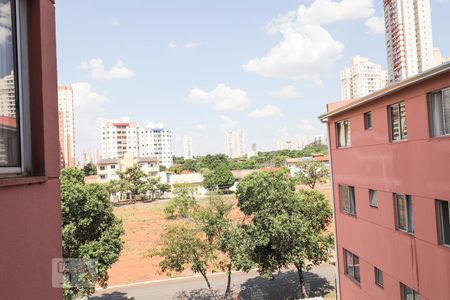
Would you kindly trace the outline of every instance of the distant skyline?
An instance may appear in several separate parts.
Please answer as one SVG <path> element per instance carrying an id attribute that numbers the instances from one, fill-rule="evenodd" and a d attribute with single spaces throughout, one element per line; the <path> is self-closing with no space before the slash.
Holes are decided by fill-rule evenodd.
<path id="1" fill-rule="evenodd" d="M 245 130 L 247 148 L 256 142 L 259 151 L 274 150 L 279 139 L 292 140 L 303 134 L 313 136 L 325 133 L 325 128 L 316 117 L 325 111 L 326 104 L 340 99 L 339 71 L 351 65 L 351 56 L 361 55 L 386 68 L 386 52 L 383 20 L 382 1 L 366 0 L 277 1 L 273 0 L 253 1 L 155 1 L 133 0 L 126 3 L 104 0 L 78 0 L 57 2 L 58 80 L 60 84 L 73 84 L 75 96 L 75 138 L 77 158 L 84 152 L 100 148 L 100 125 L 102 120 L 126 117 L 141 123 L 148 121 L 161 122 L 174 132 L 174 155 L 183 155 L 183 136 L 188 135 L 193 137 L 194 155 L 225 152 L 224 133 L 232 128 Z M 450 1 L 431 0 L 434 47 L 439 47 L 444 56 L 450 56 L 450 43 L 447 31 L 450 25 Z"/>

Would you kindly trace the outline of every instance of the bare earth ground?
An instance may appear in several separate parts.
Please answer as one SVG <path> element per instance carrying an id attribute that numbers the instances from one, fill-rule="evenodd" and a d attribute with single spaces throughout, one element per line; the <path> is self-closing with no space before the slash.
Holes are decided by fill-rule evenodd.
<path id="1" fill-rule="evenodd" d="M 113 265 L 109 272 L 110 279 L 108 281 L 108 286 L 133 283 L 168 278 L 166 274 L 159 272 L 159 266 L 160 258 L 156 257 L 151 258 L 147 255 L 150 250 L 157 246 L 164 229 L 165 225 L 174 224 L 179 221 L 166 220 L 163 211 L 166 201 L 153 203 L 138 203 L 114 208 L 115 214 L 122 219 L 125 231 L 123 238 L 125 242 L 124 248 L 118 262 Z M 329 185 L 323 185 L 317 188 L 330 198 L 330 190 Z M 236 206 L 231 215 L 233 219 L 242 217 Z M 192 271 L 184 271 L 183 273 L 171 274 L 176 277 L 193 275 Z M 228 197 L 229 201 L 236 202 L 235 197 Z"/>

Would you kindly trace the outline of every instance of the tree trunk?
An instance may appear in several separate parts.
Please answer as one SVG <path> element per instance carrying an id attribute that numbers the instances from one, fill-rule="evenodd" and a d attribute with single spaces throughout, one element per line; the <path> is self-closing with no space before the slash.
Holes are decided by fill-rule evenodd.
<path id="1" fill-rule="evenodd" d="M 227 269 L 227 273 L 228 277 L 227 275 L 227 285 L 225 293 L 225 297 L 224 297 L 226 300 L 231 291 L 230 289 L 231 285 L 231 275 L 232 275 L 231 271 L 232 267 L 231 262 L 229 265 L 228 263 Z"/>
<path id="2" fill-rule="evenodd" d="M 295 264 L 296 267 L 298 272 L 299 280 L 299 290 L 298 292 L 300 299 L 303 299 L 307 297 L 307 295 L 304 278 L 303 273 L 303 267 L 302 263 Z"/>
<path id="3" fill-rule="evenodd" d="M 206 275 L 206 273 L 202 272 L 201 273 L 201 274 L 205 280 L 208 287 L 208 288 L 212 294 L 214 298 L 214 299 L 219 300 L 216 294 L 212 288 L 208 279 Z"/>

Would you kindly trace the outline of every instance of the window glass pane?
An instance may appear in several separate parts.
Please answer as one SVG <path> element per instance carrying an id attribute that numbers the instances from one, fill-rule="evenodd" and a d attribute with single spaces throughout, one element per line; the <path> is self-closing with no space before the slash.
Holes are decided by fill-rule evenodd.
<path id="1" fill-rule="evenodd" d="M 400 106 L 400 115 L 401 133 L 401 139 L 406 139 L 407 137 L 407 127 L 406 112 L 406 108 L 404 103 L 401 103 Z"/>
<path id="2" fill-rule="evenodd" d="M 411 196 L 406 196 L 407 211 L 408 217 L 408 231 L 412 233 L 414 232 L 414 225 L 413 210 L 412 205 Z"/>
<path id="3" fill-rule="evenodd" d="M 450 90 L 446 90 L 448 91 L 444 91 L 443 96 L 443 106 L 445 122 L 445 134 L 450 134 Z"/>
<path id="4" fill-rule="evenodd" d="M 18 115 L 17 86 L 15 56 L 15 38 L 13 28 L 13 2 L 10 0 L 0 0 L 0 167 L 20 167 L 20 153 Z"/>
<path id="5" fill-rule="evenodd" d="M 449 202 L 445 201 L 439 201 L 440 220 L 440 225 L 442 238 L 442 242 L 445 244 L 450 245 L 450 207 Z"/>
<path id="6" fill-rule="evenodd" d="M 348 190 L 350 210 L 351 213 L 355 214 L 356 211 L 355 206 L 355 200 L 354 187 L 350 187 L 352 186 L 348 187 Z"/>
<path id="7" fill-rule="evenodd" d="M 375 280 L 376 284 L 382 287 L 384 286 L 384 282 L 383 275 L 382 271 L 377 268 L 375 268 Z"/>
<path id="8" fill-rule="evenodd" d="M 369 201 L 371 206 L 376 207 L 378 206 L 377 193 L 377 192 L 373 190 L 369 190 Z"/>
<path id="9" fill-rule="evenodd" d="M 351 146 L 351 122 L 349 121 L 347 121 L 346 139 L 346 146 L 349 147 Z"/>
<path id="10" fill-rule="evenodd" d="M 350 211 L 349 198 L 348 194 L 348 190 L 347 186 L 339 185 L 339 193 L 341 208 L 341 210 L 348 212 Z"/>
<path id="11" fill-rule="evenodd" d="M 399 109 L 398 105 L 394 105 L 390 107 L 391 128 L 392 134 L 392 140 L 400 140 L 400 126 Z"/>
<path id="12" fill-rule="evenodd" d="M 402 284 L 401 286 L 402 290 L 402 300 L 414 300 L 413 290 L 405 285 Z"/>
<path id="13" fill-rule="evenodd" d="M 445 132 L 444 125 L 442 96 L 442 92 L 440 91 L 430 95 L 430 112 L 432 131 L 432 135 L 435 136 L 439 136 L 444 134 Z"/>
<path id="14" fill-rule="evenodd" d="M 397 214 L 397 218 L 398 228 L 405 231 L 408 229 L 407 222 L 407 208 L 406 197 L 403 195 L 395 195 L 396 200 Z"/>
<path id="15" fill-rule="evenodd" d="M 358 281 L 359 283 L 360 279 L 360 272 L 359 257 L 355 255 L 353 255 L 354 269 L 354 279 Z"/>
<path id="16" fill-rule="evenodd" d="M 337 123 L 338 139 L 338 145 L 339 147 L 343 147 L 345 144 L 345 134 L 343 128 L 343 123 Z"/>
<path id="17" fill-rule="evenodd" d="M 348 251 L 345 251 L 346 257 L 347 274 L 352 277 L 354 277 L 354 269 L 353 258 L 353 254 Z"/>

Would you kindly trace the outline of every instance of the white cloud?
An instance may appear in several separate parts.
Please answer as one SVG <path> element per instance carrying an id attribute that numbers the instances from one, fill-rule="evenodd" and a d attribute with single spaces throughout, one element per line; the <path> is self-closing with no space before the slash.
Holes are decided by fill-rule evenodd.
<path id="1" fill-rule="evenodd" d="M 339 2 L 328 0 L 316 0 L 308 7 L 300 5 L 297 11 L 292 11 L 284 15 L 279 16 L 271 21 L 266 28 L 267 33 L 273 35 L 278 33 L 282 34 L 282 40 L 264 56 L 260 58 L 254 58 L 244 65 L 244 71 L 252 72 L 264 77 L 283 78 L 294 80 L 311 80 L 321 84 L 321 76 L 327 72 L 341 56 L 344 46 L 340 41 L 335 40 L 323 26 L 340 21 L 368 18 L 374 14 L 373 0 L 343 0 Z"/>
<path id="2" fill-rule="evenodd" d="M 127 79 L 131 78 L 135 75 L 134 71 L 125 66 L 124 62 L 122 60 L 118 60 L 114 66 L 109 70 L 107 70 L 102 59 L 95 58 L 89 61 L 85 61 L 81 63 L 81 68 L 90 72 L 90 77 L 95 80 L 106 80 L 123 79 Z"/>
<path id="3" fill-rule="evenodd" d="M 296 86 L 292 85 L 288 85 L 279 89 L 273 90 L 271 91 L 271 95 L 272 95 L 279 98 L 298 99 L 302 97 L 303 96 Z"/>
<path id="4" fill-rule="evenodd" d="M 7 38 L 11 36 L 11 15 L 10 2 L 8 2 L 0 6 L 0 22 L 2 25 L 0 28 L 0 44 L 3 44 L 7 39 Z"/>
<path id="5" fill-rule="evenodd" d="M 247 94 L 247 92 L 239 89 L 234 89 L 222 83 L 217 85 L 215 89 L 209 92 L 203 90 L 199 88 L 193 88 L 190 92 L 188 96 L 188 100 L 192 103 L 205 104 L 211 104 L 214 110 L 219 111 L 236 111 L 241 110 L 249 106 L 250 100 Z"/>
<path id="6" fill-rule="evenodd" d="M 310 136 L 314 136 L 318 134 L 319 130 L 315 127 L 312 124 L 309 120 L 308 120 L 305 119 L 300 121 L 297 127 L 301 134 L 302 134 L 312 137 Z"/>
<path id="7" fill-rule="evenodd" d="M 203 43 L 201 42 L 192 41 L 187 43 L 184 46 L 184 48 L 190 49 L 199 47 L 203 45 Z"/>
<path id="8" fill-rule="evenodd" d="M 208 128 L 208 124 L 203 123 L 199 123 L 195 125 L 194 128 L 198 130 L 203 130 Z"/>
<path id="9" fill-rule="evenodd" d="M 117 19 L 113 17 L 112 19 L 111 17 L 110 24 L 110 25 L 116 27 L 121 25 L 121 22 Z"/>
<path id="10" fill-rule="evenodd" d="M 75 131 L 77 152 L 80 156 L 84 152 L 90 150 L 97 149 L 101 140 L 100 131 L 101 124 L 103 120 L 102 115 L 109 101 L 109 99 L 105 96 L 93 91 L 91 85 L 88 83 L 81 82 L 72 84 L 74 95 L 74 105 Z"/>
<path id="11" fill-rule="evenodd" d="M 172 49 L 176 48 L 177 46 L 176 42 L 175 41 L 171 41 L 168 43 L 168 47 Z"/>
<path id="12" fill-rule="evenodd" d="M 267 118 L 280 117 L 282 116 L 282 112 L 277 106 L 271 105 L 266 105 L 265 107 L 261 109 L 257 109 L 249 113 L 248 116 L 252 118 Z"/>
<path id="13" fill-rule="evenodd" d="M 385 31 L 385 27 L 384 18 L 375 16 L 369 18 L 365 21 L 365 25 L 369 28 L 369 32 L 378 34 L 379 33 L 384 33 Z"/>
<path id="14" fill-rule="evenodd" d="M 222 126 L 225 129 L 232 129 L 236 127 L 239 123 L 238 121 L 231 118 L 227 116 L 223 115 L 221 116 Z"/>

